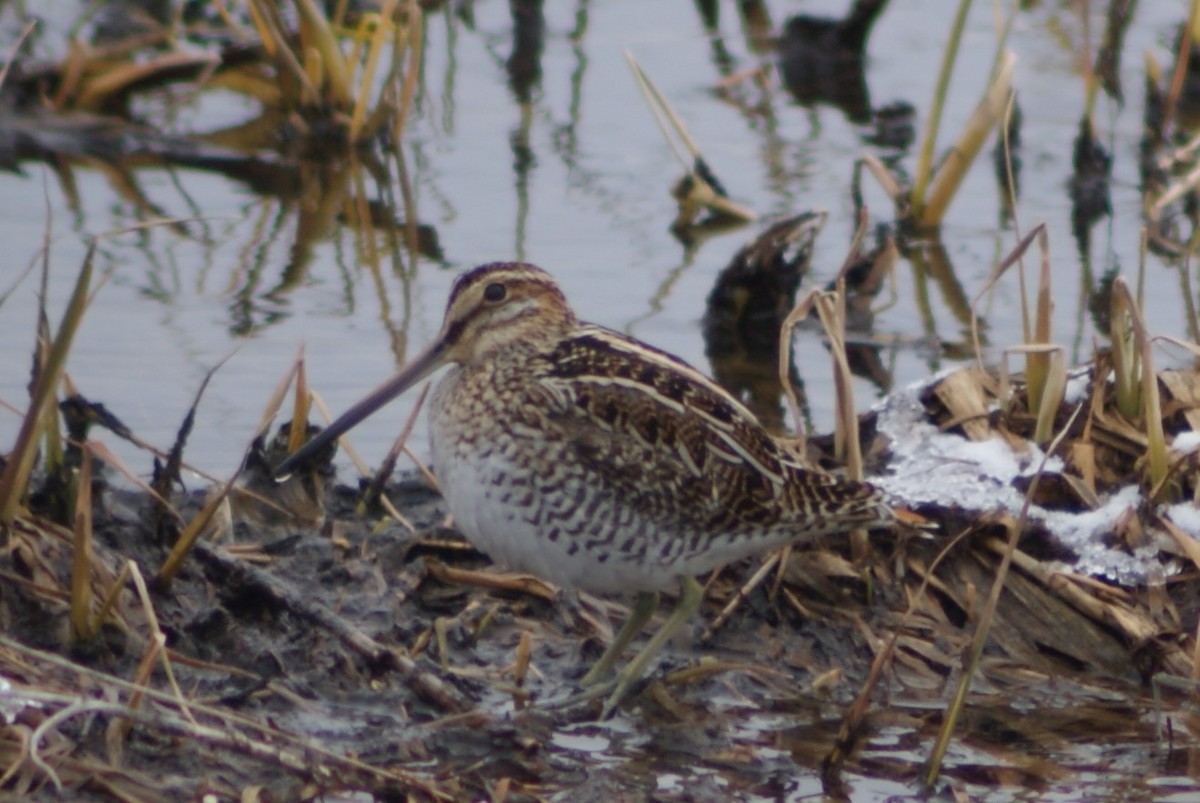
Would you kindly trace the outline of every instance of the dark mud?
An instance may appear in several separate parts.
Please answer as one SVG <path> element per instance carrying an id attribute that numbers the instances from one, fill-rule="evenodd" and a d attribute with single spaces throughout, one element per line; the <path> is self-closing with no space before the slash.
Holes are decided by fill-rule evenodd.
<path id="1" fill-rule="evenodd" d="M 792 554 L 783 570 L 772 569 L 754 589 L 741 590 L 760 563 L 733 565 L 709 580 L 706 606 L 691 643 L 674 645 L 660 667 L 608 722 L 595 721 L 599 703 L 560 710 L 545 704 L 568 694 L 620 619 L 619 601 L 573 598 L 528 577 L 502 573 L 443 525 L 441 499 L 414 475 L 388 487 L 390 497 L 416 529 L 355 511 L 356 490 L 339 486 L 326 497 L 327 518 L 320 527 L 238 523 L 232 539 L 199 545 L 173 584 L 150 595 L 177 680 L 201 724 L 232 735 L 222 742 L 146 720 L 135 722 L 123 742 L 112 735 L 116 717 L 66 719 L 41 746 L 69 798 L 172 800 L 209 793 L 232 800 L 253 789 L 263 800 L 340 799 L 361 791 L 380 798 L 659 800 L 798 799 L 821 794 L 854 799 L 913 794 L 997 562 L 996 527 L 980 526 L 941 562 L 922 595 L 920 579 L 948 539 L 877 538 L 869 566 L 856 567 L 834 546 Z M 1152 798 L 1189 785 L 1196 744 L 1184 691 L 1164 686 L 1158 704 L 1152 699 L 1155 673 L 1185 674 L 1191 665 L 1167 619 L 1194 621 L 1198 584 L 1195 575 L 1174 578 L 1161 593 L 1155 636 L 1136 643 L 1121 620 L 1097 621 L 1039 579 L 1035 558 L 1010 576 L 988 650 L 938 789 L 972 799 L 1027 799 L 1087 782 L 1077 799 Z M 146 650 L 148 626 L 132 598 L 117 606 L 117 621 L 89 651 L 64 651 L 65 606 L 42 590 L 9 581 L 36 575 L 17 548 L 2 558 L 3 674 L 17 687 L 124 701 L 128 693 L 106 685 L 105 676 L 132 679 Z M 131 558 L 151 577 L 167 553 L 146 524 L 144 497 L 107 490 L 96 523 L 96 554 L 103 565 Z M 13 763 L 15 744 L 0 740 L 1 765 L 18 768 L 5 789 L 54 799 L 53 781 L 29 761 Z M 894 637 L 893 659 L 869 694 L 866 716 L 846 733 L 845 721 L 876 660 Z M 18 646 L 47 650 L 100 673 L 94 677 Z M 22 544 L 54 563 L 45 533 Z M 49 708 L 20 710 L 16 721 L 34 728 Z M 728 619 L 706 640 L 704 630 L 730 602 L 737 604 Z M 169 690 L 160 668 L 148 685 Z M 1144 592 L 1113 589 L 1128 601 Z M 943 528 L 961 531 L 947 515 Z M 168 696 L 151 709 L 168 710 Z"/>

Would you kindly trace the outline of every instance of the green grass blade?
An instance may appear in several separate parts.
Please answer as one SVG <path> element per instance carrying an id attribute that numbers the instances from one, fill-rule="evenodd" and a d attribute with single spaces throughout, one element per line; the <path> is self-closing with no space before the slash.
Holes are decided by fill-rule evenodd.
<path id="1" fill-rule="evenodd" d="M 20 500 L 24 494 L 36 451 L 36 437 L 41 419 L 53 405 L 56 390 L 65 367 L 67 356 L 89 300 L 89 289 L 91 284 L 96 243 L 94 239 L 89 243 L 89 248 L 44 367 L 38 376 L 32 399 L 14 446 L 0 478 L 0 527 L 9 527 L 16 516 Z"/>

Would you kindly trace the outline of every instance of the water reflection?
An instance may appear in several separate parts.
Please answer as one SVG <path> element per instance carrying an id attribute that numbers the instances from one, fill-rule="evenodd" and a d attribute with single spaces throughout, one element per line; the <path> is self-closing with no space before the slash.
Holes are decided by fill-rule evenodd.
<path id="1" fill-rule="evenodd" d="M 783 394 L 779 367 L 780 329 L 794 305 L 800 282 L 809 270 L 815 240 L 826 220 L 826 214 L 807 213 L 775 223 L 736 253 L 729 265 L 719 274 L 707 300 L 703 324 L 706 350 L 716 380 L 743 402 L 769 430 L 781 434 L 788 429 L 784 419 Z M 808 410 L 802 382 L 793 365 L 788 376 L 803 409 Z"/>
<path id="2" fill-rule="evenodd" d="M 779 43 L 780 57 L 780 71 L 788 91 L 803 105 L 827 104 L 839 109 L 853 123 L 864 126 L 872 121 L 872 107 L 865 72 L 867 40 L 874 23 L 887 4 L 887 0 L 856 0 L 846 16 L 839 19 L 820 18 L 801 14 L 788 19 Z"/>
<path id="3" fill-rule="evenodd" d="M 412 288 L 485 258 L 532 258 L 561 275 L 615 266 L 613 287 L 637 287 L 643 305 L 611 316 L 667 335 L 665 346 L 695 361 L 703 347 L 716 375 L 739 392 L 759 397 L 763 417 L 779 422 L 779 385 L 768 348 L 757 362 L 763 383 L 729 378 L 728 349 L 671 332 L 663 321 L 697 321 L 708 299 L 722 295 L 719 269 L 736 249 L 723 222 L 677 231 L 682 248 L 669 240 L 667 203 L 658 143 L 648 111 L 622 91 L 629 79 L 609 65 L 626 43 L 655 62 L 647 67 L 703 143 L 715 143 L 711 162 L 734 198 L 776 221 L 819 208 L 831 208 L 831 230 L 818 245 L 814 276 L 824 285 L 839 264 L 853 221 L 843 202 L 850 161 L 863 146 L 904 182 L 917 120 L 933 75 L 896 82 L 893 67 L 923 34 L 910 9 L 876 0 L 847 3 L 840 18 L 818 19 L 769 2 L 674 4 L 669 10 L 596 8 L 584 0 L 569 6 L 515 0 L 502 4 L 464 2 L 430 6 L 410 128 L 397 143 L 384 135 L 367 147 L 340 150 L 320 133 L 262 105 L 264 76 L 254 73 L 263 54 L 243 40 L 220 41 L 218 68 L 212 57 L 161 65 L 146 86 L 128 85 L 107 116 L 46 107 L 37 98 L 65 101 L 82 94 L 65 90 L 68 60 L 48 66 L 20 63 L 4 88 L 0 132 L 0 163 L 14 169 L 35 159 L 52 166 L 79 231 L 93 228 L 77 186 L 80 167 L 104 176 L 119 213 L 130 218 L 210 218 L 231 208 L 213 209 L 182 168 L 224 178 L 238 195 L 235 258 L 203 263 L 203 287 L 220 296 L 227 335 L 238 340 L 280 328 L 304 307 L 307 286 L 333 286 L 337 301 L 321 314 L 349 319 L 367 294 L 378 297 L 380 329 L 400 362 L 412 319 Z M 1022 174 L 1021 165 L 1047 159 L 1043 100 L 1034 137 L 1022 132 L 1017 112 L 1010 123 L 1011 176 L 1003 148 L 996 147 L 996 199 L 966 196 L 971 209 L 942 240 L 910 241 L 900 231 L 897 285 L 908 310 L 874 315 L 865 302 L 852 346 L 852 360 L 872 388 L 887 389 L 897 359 L 910 371 L 940 368 L 944 359 L 970 356 L 968 298 L 988 265 L 969 233 L 1012 225 L 1017 202 L 1054 212 L 1069 185 L 1079 293 L 1071 334 L 1077 344 L 1088 344 L 1086 310 L 1113 258 L 1092 269 L 1096 224 L 1111 222 L 1121 184 L 1109 179 L 1122 166 L 1102 151 L 1080 149 L 1073 177 Z M 144 274 L 137 292 L 166 304 L 186 293 L 186 276 L 153 233 L 137 236 Z M 1125 98 L 1118 79 L 1124 41 L 1137 32 L 1134 3 L 1110 3 L 1095 72 L 1112 98 Z M 205 219 L 171 223 L 171 235 L 194 244 L 206 261 L 231 232 Z M 1153 246 L 1176 260 L 1183 253 L 1189 216 L 1164 214 Z M 132 34 L 107 5 L 102 23 L 82 31 L 113 48 Z M 1171 138 L 1148 139 L 1142 165 L 1146 186 L 1172 180 L 1153 157 Z M 178 57 L 165 30 L 147 16 L 135 33 L 154 32 L 153 54 Z M 1044 11 L 1023 10 L 1027 28 L 1050 27 Z M 236 93 L 245 106 L 224 106 L 236 81 L 258 87 Z M 489 116 L 496 86 L 503 96 L 499 126 Z M 892 24 L 909 38 L 891 39 L 872 33 Z M 874 205 L 874 223 L 892 223 L 883 204 Z M 1016 327 L 991 319 L 1008 344 Z M 1192 297 L 1187 273 L 1176 272 L 1183 296 Z M 119 115 L 132 112 L 159 125 L 140 125 Z M 195 109 L 218 110 L 216 125 Z M 190 28 L 193 38 L 213 29 Z"/>

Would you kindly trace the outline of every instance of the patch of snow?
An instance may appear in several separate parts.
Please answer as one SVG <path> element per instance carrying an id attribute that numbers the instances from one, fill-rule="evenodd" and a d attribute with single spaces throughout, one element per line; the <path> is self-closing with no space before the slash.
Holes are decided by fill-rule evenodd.
<path id="1" fill-rule="evenodd" d="M 12 683 L 6 678 L 0 675 L 0 720 L 6 725 L 11 725 L 23 710 L 33 708 L 43 708 L 41 703 L 13 690 Z"/>
<path id="2" fill-rule="evenodd" d="M 1016 517 L 1024 506 L 1024 496 L 1012 483 L 1018 477 L 1033 477 L 1041 468 L 1045 452 L 1031 443 L 1023 454 L 998 437 L 977 443 L 954 433 L 943 433 L 927 421 L 920 394 L 930 381 L 923 381 L 893 393 L 876 406 L 878 432 L 890 439 L 892 456 L 888 474 L 870 479 L 905 506 L 934 504 L 980 514 L 1005 512 Z M 1110 548 L 1103 539 L 1127 512 L 1143 503 L 1139 488 L 1130 485 L 1104 500 L 1098 509 L 1081 513 L 1048 510 L 1036 505 L 1029 506 L 1028 521 L 1040 523 L 1062 544 L 1079 556 L 1067 570 L 1106 577 L 1124 584 L 1142 584 L 1174 572 L 1176 568 L 1164 566 L 1154 546 L 1141 547 L 1131 552 Z M 1179 526 L 1200 537 L 1200 511 L 1188 505 L 1180 520 L 1173 519 Z M 1055 455 L 1045 461 L 1045 471 L 1063 471 L 1064 463 Z"/>
<path id="3" fill-rule="evenodd" d="M 920 384 L 889 395 L 877 408 L 877 430 L 890 439 L 893 458 L 890 475 L 872 478 L 873 482 L 908 505 L 933 504 L 982 512 L 1008 510 L 1020 505 L 1021 496 L 1009 483 L 1022 471 L 1022 458 L 999 440 L 975 442 L 956 436 L 941 433 L 925 419 L 925 411 L 919 400 Z"/>
<path id="4" fill-rule="evenodd" d="M 1171 522 L 1194 539 L 1200 540 L 1200 508 L 1191 503 L 1181 503 L 1166 507 L 1164 512 Z"/>
<path id="5" fill-rule="evenodd" d="M 1162 577 L 1163 569 L 1158 558 L 1158 549 L 1153 546 L 1138 547 L 1131 554 L 1120 549 L 1114 549 L 1103 542 L 1104 536 L 1114 530 L 1119 520 L 1142 502 L 1142 498 L 1139 487 L 1128 485 L 1106 499 L 1100 507 L 1094 510 L 1080 512 L 1052 511 L 1037 508 L 1037 517 L 1060 543 L 1068 547 L 1078 555 L 1076 563 L 1063 567 L 1079 573 L 1105 576 L 1125 584 L 1139 584 L 1147 582 L 1150 577 Z"/>
<path id="6" fill-rule="evenodd" d="M 1200 432 L 1189 430 L 1180 433 L 1175 436 L 1170 446 L 1172 450 L 1181 454 L 1188 454 L 1197 450 L 1200 446 Z"/>
<path id="7" fill-rule="evenodd" d="M 1091 383 L 1091 370 L 1086 367 L 1068 371 L 1068 378 L 1065 388 L 1063 402 L 1068 405 L 1077 405 L 1086 400 Z"/>

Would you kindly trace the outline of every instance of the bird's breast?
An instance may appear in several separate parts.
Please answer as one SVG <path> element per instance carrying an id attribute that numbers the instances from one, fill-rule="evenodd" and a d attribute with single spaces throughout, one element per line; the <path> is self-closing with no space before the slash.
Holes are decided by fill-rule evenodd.
<path id="1" fill-rule="evenodd" d="M 604 593 L 658 590 L 669 587 L 679 575 L 654 552 L 655 541 L 667 534 L 636 515 L 614 490 L 572 456 L 572 442 L 538 429 L 535 416 L 507 413 L 503 404 L 464 398 L 481 393 L 461 371 L 453 371 L 442 380 L 430 400 L 430 434 L 435 470 L 456 528 L 475 546 L 506 568 L 531 573 L 562 586 Z"/>

